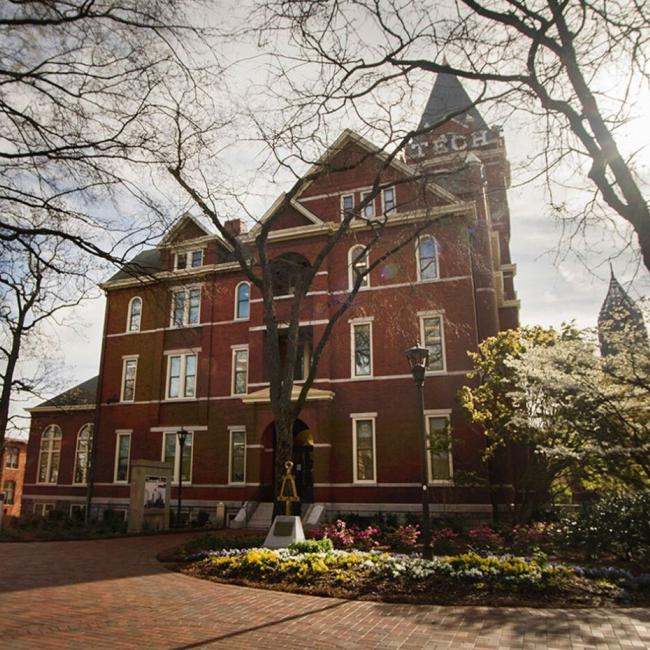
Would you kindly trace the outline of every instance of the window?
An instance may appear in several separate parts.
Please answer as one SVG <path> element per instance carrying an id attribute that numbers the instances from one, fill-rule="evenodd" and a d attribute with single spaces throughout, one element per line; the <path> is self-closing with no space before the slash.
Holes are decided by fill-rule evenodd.
<path id="1" fill-rule="evenodd" d="M 123 361 L 122 386 L 121 397 L 121 402 L 130 402 L 134 401 L 135 393 L 135 388 L 137 369 L 137 357 L 132 357 L 128 358 L 124 358 Z"/>
<path id="2" fill-rule="evenodd" d="M 349 284 L 350 290 L 352 290 L 358 277 L 362 276 L 360 288 L 367 288 L 370 284 L 370 277 L 368 273 L 369 260 L 368 259 L 368 252 L 365 247 L 366 246 L 358 245 L 351 248 L 349 254 Z"/>
<path id="3" fill-rule="evenodd" d="M 278 256 L 270 261 L 270 268 L 272 276 L 272 287 L 274 296 L 290 295 L 295 293 L 296 288 L 304 282 L 306 274 L 309 272 L 310 262 L 301 254 L 293 252 L 289 252 Z"/>
<path id="4" fill-rule="evenodd" d="M 417 260 L 418 280 L 435 279 L 439 277 L 438 262 L 438 246 L 436 240 L 430 236 L 426 236 L 418 239 L 417 250 Z"/>
<path id="5" fill-rule="evenodd" d="M 347 195 L 342 195 L 341 200 L 341 211 L 342 219 L 349 215 L 353 214 L 354 210 L 354 194 L 349 194 Z"/>
<path id="6" fill-rule="evenodd" d="M 372 340 L 372 326 L 370 322 L 365 322 L 361 323 L 352 323 L 352 377 L 372 376 L 372 356 L 371 352 Z"/>
<path id="7" fill-rule="evenodd" d="M 140 331 L 141 325 L 142 301 L 140 297 L 135 297 L 130 300 L 128 311 L 127 326 L 127 331 L 131 332 L 136 331 Z"/>
<path id="8" fill-rule="evenodd" d="M 229 483 L 245 483 L 246 441 L 246 433 L 244 428 L 230 428 L 229 472 Z"/>
<path id="9" fill-rule="evenodd" d="M 451 443 L 449 431 L 449 420 L 447 416 L 432 415 L 427 415 L 427 433 L 429 437 L 428 442 L 429 453 L 428 458 L 429 482 L 451 482 L 453 474 L 453 469 L 451 449 Z"/>
<path id="10" fill-rule="evenodd" d="M 86 507 L 84 504 L 70 504 L 70 518 L 74 521 L 84 521 L 85 517 Z"/>
<path id="11" fill-rule="evenodd" d="M 47 516 L 48 513 L 54 510 L 54 503 L 46 503 L 38 502 L 34 503 L 33 510 L 34 513 L 43 517 Z"/>
<path id="12" fill-rule="evenodd" d="M 128 482 L 129 460 L 130 452 L 131 432 L 118 432 L 116 438 L 116 452 L 115 467 L 114 482 Z"/>
<path id="13" fill-rule="evenodd" d="M 438 371 L 444 371 L 445 367 L 443 328 L 442 315 L 421 316 L 421 335 L 424 347 L 428 348 L 429 354 L 426 370 L 431 372 Z"/>
<path id="14" fill-rule="evenodd" d="M 203 251 L 199 249 L 199 250 L 180 252 L 175 254 L 175 263 L 174 268 L 177 270 L 183 270 L 189 267 L 195 268 L 203 265 Z"/>
<path id="15" fill-rule="evenodd" d="M 15 447 L 7 447 L 5 451 L 5 467 L 13 469 L 17 469 L 19 465 L 19 449 Z"/>
<path id="16" fill-rule="evenodd" d="M 189 325 L 198 324 L 200 320 L 200 309 L 201 291 L 200 287 L 193 287 L 189 288 L 185 288 L 174 291 L 172 297 L 172 318 L 171 325 L 175 327 L 180 327 Z"/>
<path id="17" fill-rule="evenodd" d="M 250 316 L 250 284 L 243 282 L 236 286 L 236 292 L 235 319 L 240 320 L 248 320 Z"/>
<path id="18" fill-rule="evenodd" d="M 354 465 L 354 483 L 376 483 L 376 464 L 374 418 L 369 416 L 365 417 L 360 416 L 353 418 L 353 443 Z"/>
<path id="19" fill-rule="evenodd" d="M 197 355 L 193 353 L 168 355 L 168 369 L 167 390 L 166 399 L 174 399 L 191 398 L 195 397 L 196 391 Z"/>
<path id="20" fill-rule="evenodd" d="M 298 342 L 295 367 L 294 368 L 294 380 L 300 381 L 305 380 L 309 373 L 311 362 L 311 344 L 308 342 Z"/>
<path id="21" fill-rule="evenodd" d="M 395 210 L 395 189 L 391 187 L 383 190 L 382 195 L 383 212 L 385 215 L 389 214 Z"/>
<path id="22" fill-rule="evenodd" d="M 233 348 L 232 359 L 232 395 L 239 395 L 246 394 L 248 389 L 248 347 L 239 347 L 237 348 Z"/>
<path id="23" fill-rule="evenodd" d="M 73 483 L 82 485 L 87 484 L 88 471 L 90 464 L 90 458 L 92 446 L 94 424 L 89 423 L 80 428 L 77 439 L 73 477 Z"/>
<path id="24" fill-rule="evenodd" d="M 49 483 L 53 484 L 57 482 L 58 476 L 60 457 L 62 433 L 60 428 L 56 425 L 49 425 L 44 431 L 41 438 L 39 457 L 39 462 L 38 483 Z"/>
<path id="25" fill-rule="evenodd" d="M 182 464 L 180 461 L 180 446 L 177 433 L 175 432 L 166 432 L 163 437 L 163 454 L 162 461 L 172 463 L 173 473 L 173 481 L 178 483 L 179 479 L 179 471 L 182 471 L 182 478 L 183 482 L 191 482 L 192 459 L 193 441 L 193 433 L 188 431 L 183 449 Z"/>
<path id="26" fill-rule="evenodd" d="M 367 192 L 362 194 L 362 201 L 368 199 L 368 203 L 364 206 L 363 211 L 363 217 L 366 219 L 375 219 L 375 201 L 374 196 L 371 200 L 367 198 L 373 193 L 371 192 Z"/>
<path id="27" fill-rule="evenodd" d="M 3 486 L 4 498 L 4 505 L 13 505 L 14 503 L 15 494 L 16 482 L 12 480 L 5 481 Z"/>

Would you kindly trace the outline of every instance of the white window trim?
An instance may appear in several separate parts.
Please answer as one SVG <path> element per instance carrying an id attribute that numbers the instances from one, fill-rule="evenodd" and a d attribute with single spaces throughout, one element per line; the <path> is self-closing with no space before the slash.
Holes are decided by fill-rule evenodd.
<path id="1" fill-rule="evenodd" d="M 443 311 L 433 311 L 431 312 L 418 312 L 420 327 L 420 335 L 421 345 L 425 347 L 424 319 L 438 317 L 440 320 L 441 345 L 442 349 L 442 368 L 435 370 L 426 370 L 425 375 L 430 376 L 444 374 L 447 372 L 446 356 L 445 322 Z"/>
<path id="2" fill-rule="evenodd" d="M 199 361 L 198 352 L 192 350 L 184 352 L 173 352 L 169 351 L 164 353 L 167 358 L 167 366 L 165 378 L 165 401 L 193 401 L 197 399 L 198 389 Z M 196 356 L 196 369 L 194 391 L 194 395 L 190 396 L 185 396 L 186 370 L 186 361 L 188 356 Z M 172 357 L 180 357 L 181 361 L 179 378 L 180 382 L 179 391 L 179 396 L 173 397 L 169 396 L 171 367 L 171 361 Z"/>
<path id="3" fill-rule="evenodd" d="M 5 468 L 10 469 L 18 469 L 20 465 L 20 449 L 9 444 L 5 449 L 3 460 Z M 9 464 L 10 459 L 14 454 L 10 452 L 15 452 L 16 464 L 15 466 Z"/>
<path id="4" fill-rule="evenodd" d="M 51 424 L 46 426 L 41 434 L 41 439 L 39 442 L 39 450 L 36 481 L 36 485 L 56 485 L 58 482 L 58 470 L 57 473 L 57 481 L 41 481 L 40 476 L 41 460 L 43 452 L 42 444 L 43 440 L 43 434 L 51 427 L 55 427 L 57 431 L 61 434 L 58 438 L 61 442 L 61 447 L 63 436 L 61 427 L 55 424 Z M 48 447 L 48 458 L 46 472 L 46 477 L 49 477 L 51 473 L 51 468 L 53 452 L 50 444 Z M 60 470 L 61 452 L 62 450 L 60 446 L 59 453 L 59 468 Z"/>
<path id="5" fill-rule="evenodd" d="M 172 474 L 171 485 L 176 486 L 179 484 L 180 468 L 180 445 L 177 434 L 178 428 L 174 429 L 167 429 L 162 432 L 161 462 L 165 462 L 165 440 L 167 435 L 173 434 L 175 438 L 174 465 L 172 469 Z M 187 431 L 192 437 L 192 441 L 190 455 L 190 474 L 189 479 L 183 479 L 183 484 L 188 485 L 192 483 L 193 477 L 193 462 L 195 443 L 195 431 L 192 429 L 187 429 Z"/>
<path id="6" fill-rule="evenodd" d="M 377 196 L 375 195 L 369 203 L 361 209 L 360 218 L 366 221 L 373 221 L 377 219 L 376 200 Z M 361 203 L 364 202 L 368 195 L 372 194 L 372 189 L 368 190 L 370 191 L 361 192 Z M 372 206 L 372 215 L 367 215 L 366 210 L 370 208 Z"/>
<path id="7" fill-rule="evenodd" d="M 82 510 L 82 512 L 85 512 L 86 504 L 82 503 L 71 503 L 69 507 L 69 515 L 72 519 L 73 513 L 73 509 L 78 508 Z"/>
<path id="8" fill-rule="evenodd" d="M 87 485 L 87 481 L 81 482 L 76 482 L 75 480 L 78 461 L 79 443 L 81 434 L 86 427 L 93 427 L 93 423 L 89 422 L 81 426 L 77 434 L 77 437 L 75 449 L 75 455 L 73 468 L 72 483 L 74 485 L 78 485 L 83 486 Z M 90 447 L 87 451 L 88 457 L 88 466 L 86 469 L 87 472 L 90 464 Z M 91 433 L 91 441 L 93 438 L 94 430 L 92 435 Z"/>
<path id="9" fill-rule="evenodd" d="M 357 249 L 361 248 L 362 250 L 366 248 L 363 244 L 355 244 L 348 250 L 348 286 L 350 291 L 353 289 L 354 285 L 353 252 Z M 370 277 L 370 273 L 368 273 L 364 276 L 367 283 L 364 287 L 363 283 L 359 288 L 359 291 L 367 290 L 371 286 Z M 370 263 L 369 258 L 369 250 L 365 250 L 366 267 L 368 268 Z"/>
<path id="10" fill-rule="evenodd" d="M 237 284 L 235 288 L 234 301 L 234 312 L 233 317 L 235 321 L 246 321 L 250 320 L 251 308 L 251 283 L 246 281 L 242 281 Z M 242 285 L 247 285 L 249 288 L 248 313 L 248 317 L 239 317 L 237 312 L 239 303 L 238 296 L 239 290 Z"/>
<path id="11" fill-rule="evenodd" d="M 116 430 L 114 462 L 114 471 L 113 482 L 117 484 L 128 484 L 129 480 L 130 466 L 130 458 L 132 435 L 132 430 Z M 117 477 L 118 472 L 119 450 L 120 445 L 119 444 L 120 438 L 128 435 L 129 443 L 128 445 L 126 479 L 124 480 L 118 480 Z"/>
<path id="12" fill-rule="evenodd" d="M 193 247 L 189 248 L 181 249 L 174 251 L 174 263 L 173 267 L 174 271 L 190 271 L 204 266 L 204 251 L 206 247 L 202 246 L 203 247 Z M 196 252 L 201 252 L 201 265 L 195 267 L 191 266 L 191 255 Z M 184 254 L 186 255 L 186 260 L 188 263 L 185 268 L 181 269 L 178 268 L 178 256 Z"/>
<path id="13" fill-rule="evenodd" d="M 350 342 L 351 370 L 350 377 L 356 379 L 369 379 L 373 378 L 374 374 L 373 343 L 373 318 L 365 318 L 363 319 L 353 319 L 349 321 L 350 325 Z M 370 372 L 366 375 L 356 375 L 355 350 L 355 341 L 354 330 L 357 325 L 369 325 L 370 361 Z"/>
<path id="14" fill-rule="evenodd" d="M 229 435 L 228 466 L 228 485 L 245 485 L 246 481 L 247 463 L 247 438 L 245 426 L 237 425 L 228 427 Z M 232 461 L 233 439 L 233 433 L 239 433 L 244 432 L 244 464 L 243 481 L 232 481 Z"/>
<path id="15" fill-rule="evenodd" d="M 377 484 L 377 464 L 376 441 L 376 414 L 358 414 L 350 417 L 352 418 L 353 466 L 353 483 L 360 485 L 373 485 Z M 373 461 L 373 473 L 374 479 L 370 480 L 358 478 L 357 454 L 357 422 L 368 420 L 372 422 L 372 439 Z"/>
<path id="16" fill-rule="evenodd" d="M 391 186 L 382 189 L 381 193 L 381 197 L 382 215 L 386 215 L 385 197 L 384 193 L 388 190 L 392 190 L 393 194 L 393 203 L 394 203 L 393 207 L 390 211 L 390 213 L 396 212 L 397 201 L 396 196 L 396 186 Z"/>
<path id="17" fill-rule="evenodd" d="M 415 242 L 416 246 L 415 250 L 416 256 L 416 267 L 417 281 L 422 282 L 428 282 L 440 279 L 440 270 L 439 253 L 438 240 L 432 235 L 426 234 L 418 237 Z M 435 278 L 427 278 L 423 279 L 421 276 L 420 251 L 420 244 L 423 239 L 430 238 L 434 242 L 435 258 L 435 266 L 436 274 Z"/>
<path id="18" fill-rule="evenodd" d="M 121 383 L 120 398 L 120 402 L 130 403 L 135 401 L 136 388 L 137 382 L 137 377 L 138 359 L 139 355 L 128 355 L 122 357 L 122 374 Z M 135 369 L 133 387 L 133 396 L 131 399 L 127 400 L 124 399 L 125 386 L 126 372 L 127 362 L 135 360 Z"/>
<path id="19" fill-rule="evenodd" d="M 248 391 L 250 357 L 248 344 L 242 344 L 240 345 L 233 345 L 231 355 L 231 396 L 237 396 L 246 395 Z M 243 393 L 235 393 L 235 376 L 236 366 L 235 361 L 237 351 L 246 350 L 246 391 Z"/>
<path id="20" fill-rule="evenodd" d="M 202 299 L 202 284 L 193 284 L 185 287 L 176 287 L 171 289 L 171 302 L 170 319 L 169 323 L 170 329 L 179 329 L 189 327 L 197 327 L 201 325 Z M 194 289 L 199 289 L 198 315 L 198 319 L 196 323 L 189 323 L 190 299 L 190 291 Z M 180 293 L 182 290 L 185 294 L 182 324 L 177 324 L 174 319 L 175 309 L 175 302 L 174 297 L 176 293 Z"/>
<path id="21" fill-rule="evenodd" d="M 353 203 L 352 211 L 355 207 L 355 195 L 352 191 L 352 193 L 347 193 L 341 194 L 340 199 L 340 213 L 341 221 L 345 218 L 344 198 L 348 197 L 352 197 L 352 205 Z M 352 218 L 354 219 L 354 214 Z"/>
<path id="22" fill-rule="evenodd" d="M 43 512 L 39 515 L 44 517 L 50 511 L 55 509 L 55 504 L 51 502 L 47 502 L 35 501 L 33 505 L 33 513 L 38 514 L 36 510 L 39 505 L 42 511 Z M 49 507 L 49 509 L 46 513 L 45 508 Z"/>
<path id="23" fill-rule="evenodd" d="M 127 315 L 126 328 L 125 332 L 140 332 L 141 328 L 143 305 L 143 299 L 139 296 L 135 296 L 130 299 L 128 304 Z M 132 306 L 135 300 L 140 300 L 140 314 L 137 329 L 132 329 L 130 328 L 132 312 Z"/>
<path id="24" fill-rule="evenodd" d="M 454 485 L 453 474 L 453 455 L 451 441 L 450 439 L 450 445 L 448 457 L 449 461 L 449 467 L 450 479 L 433 479 L 431 460 L 431 454 L 428 447 L 426 456 L 427 460 L 427 475 L 429 485 Z M 449 424 L 450 421 L 451 409 L 432 409 L 424 411 L 426 433 L 428 437 L 430 434 L 430 418 L 432 417 L 445 418 Z"/>

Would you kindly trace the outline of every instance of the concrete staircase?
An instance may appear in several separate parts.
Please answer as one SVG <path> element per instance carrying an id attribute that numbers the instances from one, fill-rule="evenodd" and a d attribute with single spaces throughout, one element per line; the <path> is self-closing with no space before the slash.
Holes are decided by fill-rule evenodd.
<path id="1" fill-rule="evenodd" d="M 302 524 L 305 529 L 310 529 L 318 526 L 321 522 L 325 514 L 325 505 L 320 503 L 309 503 L 305 509 L 303 506 L 302 519 Z"/>
<path id="2" fill-rule="evenodd" d="M 257 506 L 248 521 L 248 528 L 263 530 L 268 530 L 272 524 L 273 510 L 273 502 L 260 502 Z"/>

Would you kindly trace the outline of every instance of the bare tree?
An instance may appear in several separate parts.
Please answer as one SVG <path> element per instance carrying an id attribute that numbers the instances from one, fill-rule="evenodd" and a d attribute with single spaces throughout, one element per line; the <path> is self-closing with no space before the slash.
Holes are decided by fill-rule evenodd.
<path id="1" fill-rule="evenodd" d="M 308 161 L 296 140 L 292 155 L 297 154 L 303 164 L 312 163 L 311 170 L 302 176 L 262 220 L 258 220 L 253 230 L 245 235 L 234 234 L 225 222 L 224 211 L 218 206 L 223 199 L 206 178 L 203 166 L 183 149 L 183 144 L 195 138 L 190 126 L 177 121 L 178 156 L 168 167 L 169 173 L 199 209 L 213 224 L 230 247 L 244 275 L 261 293 L 263 308 L 263 322 L 266 328 L 265 357 L 269 383 L 270 401 L 275 427 L 275 456 L 276 496 L 286 461 L 292 458 L 293 426 L 307 399 L 316 377 L 319 363 L 337 323 L 347 311 L 358 304 L 356 299 L 369 274 L 414 241 L 423 232 L 438 224 L 461 218 L 459 211 L 471 212 L 470 204 L 459 202 L 448 212 L 435 205 L 433 184 L 436 178 L 462 173 L 468 169 L 463 158 L 443 170 L 421 170 L 404 165 L 398 158 L 416 133 L 409 133 L 389 154 L 365 142 L 365 152 L 346 153 L 344 148 L 331 147 L 331 155 Z M 340 174 L 362 168 L 369 160 L 375 165 L 372 188 L 354 208 L 335 215 L 336 221 L 329 221 L 311 261 L 293 254 L 276 255 L 272 235 L 285 208 L 290 208 L 306 185 L 325 176 Z M 314 341 L 304 380 L 297 382 L 295 372 L 300 346 L 300 316 L 308 294 L 318 274 L 336 246 L 355 244 L 360 248 L 354 260 L 365 259 L 359 267 L 353 262 L 353 284 L 331 309 L 319 340 Z M 394 210 L 371 218 L 365 217 L 365 210 L 385 188 L 406 183 L 417 187 L 412 205 L 399 206 L 401 210 L 418 212 L 418 217 L 393 234 L 387 233 Z M 281 160 L 277 143 L 269 140 L 270 149 L 282 166 L 289 164 Z M 354 239 L 359 226 L 364 226 L 365 238 Z M 280 296 L 291 296 L 290 300 L 280 303 L 275 299 Z M 393 167 L 396 163 L 401 170 L 396 179 Z M 372 262 L 366 255 L 372 250 Z"/>
<path id="2" fill-rule="evenodd" d="M 323 120 L 346 107 L 372 126 L 368 103 L 373 98 L 380 103 L 378 124 L 391 134 L 398 130 L 395 113 L 384 106 L 386 96 L 394 109 L 396 88 L 408 99 L 420 73 L 447 73 L 500 90 L 499 107 L 505 112 L 525 111 L 545 141 L 539 156 L 548 179 L 558 179 L 561 165 L 569 166 L 573 189 L 595 188 L 595 195 L 572 221 L 573 232 L 619 217 L 634 230 L 644 265 L 650 270 L 650 211 L 632 153 L 625 153 L 621 147 L 624 128 L 634 112 L 634 99 L 648 81 L 648 40 L 650 36 L 650 11 L 645 3 L 625 0 L 498 0 L 450 0 L 440 3 L 379 2 L 360 0 L 322 2 L 311 0 L 292 2 L 268 0 L 259 8 L 259 30 L 266 40 L 289 38 L 294 48 L 276 61 L 282 77 L 291 85 L 301 85 L 302 101 L 294 113 L 306 124 L 309 111 Z M 558 200 L 552 207 L 561 214 L 563 206 Z M 583 182 L 575 181 L 575 172 L 582 174 Z"/>
<path id="3" fill-rule="evenodd" d="M 15 425 L 20 415 L 11 409 L 12 403 L 35 397 L 39 398 L 57 388 L 55 371 L 59 369 L 55 362 L 56 344 L 43 327 L 63 311 L 78 304 L 91 294 L 87 264 L 72 243 L 60 239 L 51 241 L 41 237 L 30 236 L 6 244 L 0 263 L 0 394 L 0 449 L 2 449 L 8 426 Z"/>
<path id="4" fill-rule="evenodd" d="M 165 131 L 159 127 L 170 105 L 176 105 L 183 99 L 194 104 L 210 104 L 206 91 L 218 66 L 209 43 L 212 33 L 204 25 L 201 0 L 33 0 L 4 2 L 0 12 L 0 247 L 38 236 L 67 240 L 87 253 L 120 263 L 129 253 L 129 246 L 140 244 L 159 234 L 165 215 L 163 197 L 149 181 L 147 164 L 164 139 Z M 138 214 L 136 219 L 122 216 Z"/>

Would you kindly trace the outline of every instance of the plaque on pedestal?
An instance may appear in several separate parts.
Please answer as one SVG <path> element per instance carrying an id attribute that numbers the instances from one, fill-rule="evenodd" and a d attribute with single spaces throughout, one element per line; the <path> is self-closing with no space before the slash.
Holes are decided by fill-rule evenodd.
<path id="1" fill-rule="evenodd" d="M 305 539 L 301 518 L 297 516 L 278 515 L 275 518 L 263 545 L 264 547 L 273 549 L 284 548 L 288 547 L 293 541 L 304 541 Z"/>

